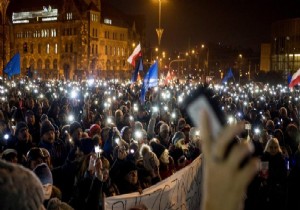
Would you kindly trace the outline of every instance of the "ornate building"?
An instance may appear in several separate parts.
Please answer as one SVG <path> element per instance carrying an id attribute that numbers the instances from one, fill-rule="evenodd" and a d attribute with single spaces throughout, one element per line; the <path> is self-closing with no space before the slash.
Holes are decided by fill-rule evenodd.
<path id="1" fill-rule="evenodd" d="M 118 12 L 118 16 L 110 15 L 104 12 L 109 5 L 99 0 L 47 0 L 43 1 L 35 0 L 11 0 L 7 10 L 7 15 L 9 23 L 9 44 L 6 44 L 6 55 L 12 56 L 18 51 L 21 56 L 21 74 L 25 75 L 29 68 L 33 72 L 35 77 L 73 79 L 91 77 L 117 78 L 125 74 L 130 75 L 132 67 L 126 61 L 129 55 L 132 51 L 132 44 L 142 40 L 136 30 L 134 21 L 130 18 Z"/>

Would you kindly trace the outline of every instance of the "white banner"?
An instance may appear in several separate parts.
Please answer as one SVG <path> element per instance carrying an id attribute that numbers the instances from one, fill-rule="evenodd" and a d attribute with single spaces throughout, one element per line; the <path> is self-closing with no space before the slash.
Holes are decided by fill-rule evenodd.
<path id="1" fill-rule="evenodd" d="M 150 210 L 164 210 L 183 209 L 192 210 L 200 209 L 201 185 L 201 161 L 200 156 L 189 165 L 177 172 L 175 174 L 151 187 L 144 190 L 142 194 L 136 193 L 126 194 L 105 198 L 104 203 L 105 205 L 104 210 L 127 210 L 139 204 L 143 204 Z"/>

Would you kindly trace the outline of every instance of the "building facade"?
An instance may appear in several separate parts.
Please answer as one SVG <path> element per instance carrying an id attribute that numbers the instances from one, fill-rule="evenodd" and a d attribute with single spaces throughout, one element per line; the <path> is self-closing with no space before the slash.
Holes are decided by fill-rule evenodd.
<path id="1" fill-rule="evenodd" d="M 132 43 L 136 43 L 141 39 L 133 26 L 134 22 L 130 21 L 124 16 L 115 17 L 104 16 L 102 11 L 105 9 L 100 0 L 62 0 L 64 1 L 53 0 L 47 5 L 41 1 L 33 0 L 29 0 L 22 3 L 18 1 L 12 1 L 8 8 L 7 15 L 9 22 L 9 46 L 7 43 L 6 52 L 10 52 L 8 56 L 12 57 L 18 51 L 21 56 L 21 74 L 24 75 L 30 70 L 34 77 L 65 79 L 84 79 L 88 77 L 101 78 L 119 78 L 123 75 L 130 75 L 132 68 L 126 60 L 132 51 Z"/>
<path id="2" fill-rule="evenodd" d="M 276 71 L 280 71 L 288 73 L 289 72 L 293 72 L 300 68 L 300 18 L 296 18 L 294 19 L 288 19 L 279 21 L 272 24 L 271 39 L 271 70 Z"/>

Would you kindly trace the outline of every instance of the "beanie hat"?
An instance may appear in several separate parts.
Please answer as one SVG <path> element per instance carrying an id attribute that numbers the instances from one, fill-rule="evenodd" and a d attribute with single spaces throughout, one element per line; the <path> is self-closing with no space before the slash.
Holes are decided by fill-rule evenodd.
<path id="1" fill-rule="evenodd" d="M 79 149 L 86 155 L 92 152 L 94 152 L 95 146 L 96 145 L 95 142 L 96 141 L 94 141 L 90 138 L 82 138 L 80 142 L 80 144 Z"/>
<path id="2" fill-rule="evenodd" d="M 148 145 L 143 145 L 141 148 L 141 154 L 143 157 L 143 164 L 146 170 L 151 171 L 153 170 L 155 166 L 159 167 L 159 160 L 156 155 L 157 154 L 153 153 Z"/>
<path id="3" fill-rule="evenodd" d="M 124 178 L 128 173 L 132 171 L 137 170 L 137 168 L 136 164 L 135 164 L 132 162 L 128 160 L 124 161 L 122 164 L 121 162 L 120 169 L 120 174 L 121 178 Z"/>
<path id="4" fill-rule="evenodd" d="M 4 161 L 0 160 L 0 204 L 1 210 L 20 210 L 18 209 L 27 210 L 39 210 L 42 204 L 44 199 L 43 188 L 40 182 L 33 172 L 27 169 L 20 165 L 14 164 Z"/>
<path id="5" fill-rule="evenodd" d="M 15 135 L 16 137 L 20 131 L 24 129 L 28 129 L 28 127 L 26 123 L 22 121 L 20 122 L 18 122 L 16 126 L 16 130 Z"/>
<path id="6" fill-rule="evenodd" d="M 151 147 L 153 152 L 155 153 L 158 158 L 160 158 L 160 157 L 166 149 L 165 146 L 164 146 L 161 144 L 154 141 L 151 141 L 150 144 Z"/>
<path id="7" fill-rule="evenodd" d="M 34 116 L 34 112 L 31 110 L 27 110 L 25 114 L 25 116 Z"/>
<path id="8" fill-rule="evenodd" d="M 70 126 L 70 134 L 72 135 L 76 129 L 81 128 L 82 128 L 80 123 L 76 121 L 74 121 Z"/>
<path id="9" fill-rule="evenodd" d="M 46 133 L 51 130 L 54 131 L 55 131 L 55 129 L 51 122 L 49 120 L 45 120 L 44 122 L 43 120 L 40 131 L 40 136 L 42 136 Z"/>
<path id="10" fill-rule="evenodd" d="M 184 139 L 185 139 L 185 134 L 183 132 L 179 131 L 175 133 L 172 139 L 172 144 L 175 145 L 179 140 Z"/>
<path id="11" fill-rule="evenodd" d="M 43 186 L 44 185 L 49 184 L 53 184 L 53 181 L 52 174 L 47 164 L 46 163 L 42 163 L 37 166 L 36 167 L 33 171 L 39 179 Z"/>
<path id="12" fill-rule="evenodd" d="M 47 208 L 47 210 L 75 210 L 72 207 L 67 204 L 68 203 L 63 202 L 57 198 L 51 198 L 48 203 Z"/>
<path id="13" fill-rule="evenodd" d="M 100 134 L 101 130 L 101 128 L 98 124 L 95 124 L 91 125 L 91 126 L 89 130 L 89 136 L 92 137 L 96 134 Z"/>

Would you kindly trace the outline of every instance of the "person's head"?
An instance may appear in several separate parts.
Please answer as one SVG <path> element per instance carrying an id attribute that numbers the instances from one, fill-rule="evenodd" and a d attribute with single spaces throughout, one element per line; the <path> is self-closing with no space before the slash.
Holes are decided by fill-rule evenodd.
<path id="1" fill-rule="evenodd" d="M 27 124 L 24 122 L 18 122 L 16 126 L 16 128 L 15 135 L 18 140 L 18 141 L 22 142 L 26 142 L 29 141 L 30 136 Z"/>
<path id="2" fill-rule="evenodd" d="M 27 124 L 28 125 L 34 125 L 35 123 L 35 116 L 32 110 L 27 110 L 25 114 L 25 120 Z"/>
<path id="3" fill-rule="evenodd" d="M 154 140 L 152 140 L 150 141 L 150 145 L 152 149 L 152 150 L 156 155 L 158 159 L 159 159 L 161 163 L 165 164 L 169 164 L 169 153 L 168 149 L 165 148 L 162 144 L 158 143 Z"/>
<path id="4" fill-rule="evenodd" d="M 51 122 L 49 120 L 45 120 L 42 124 L 40 130 L 40 132 L 41 140 L 48 143 L 54 143 L 55 139 L 55 129 Z"/>
<path id="5" fill-rule="evenodd" d="M 178 121 L 177 126 L 178 131 L 181 131 L 184 127 L 186 123 L 186 120 L 184 118 L 180 118 Z"/>
<path id="6" fill-rule="evenodd" d="M 285 107 L 281 107 L 279 110 L 280 117 L 287 117 L 287 109 Z"/>
<path id="7" fill-rule="evenodd" d="M 177 131 L 174 135 L 172 139 L 172 144 L 177 148 L 183 149 L 183 145 L 185 144 L 185 136 L 183 132 L 179 131 Z"/>
<path id="8" fill-rule="evenodd" d="M 63 202 L 57 198 L 51 198 L 48 203 L 47 208 L 47 210 L 75 210 L 72 207 L 67 204 L 68 203 Z"/>
<path id="9" fill-rule="evenodd" d="M 169 126 L 165 123 L 164 123 L 160 125 L 159 134 L 160 137 L 164 139 L 168 137 L 169 137 Z"/>
<path id="10" fill-rule="evenodd" d="M 136 121 L 134 125 L 134 130 L 142 130 L 143 129 L 143 125 L 140 121 Z"/>
<path id="11" fill-rule="evenodd" d="M 275 129 L 275 125 L 273 120 L 269 120 L 267 121 L 265 126 L 268 132 L 273 132 Z"/>
<path id="12" fill-rule="evenodd" d="M 121 133 L 122 139 L 123 139 L 128 143 L 130 143 L 130 141 L 132 137 L 132 131 L 130 127 L 129 126 L 125 126 L 121 129 Z"/>
<path id="13" fill-rule="evenodd" d="M 115 111 L 115 117 L 116 123 L 121 122 L 123 119 L 123 114 L 122 110 L 119 109 Z"/>
<path id="14" fill-rule="evenodd" d="M 39 210 L 43 209 L 43 202 L 44 198 L 43 193 L 43 188 L 39 180 L 33 172 L 27 169 L 22 166 L 17 164 L 13 164 L 6 161 L 0 160 L 0 202 L 1 210 Z"/>
<path id="15" fill-rule="evenodd" d="M 276 138 L 273 138 L 269 139 L 265 147 L 265 148 L 264 152 L 268 152 L 269 154 L 273 156 L 279 153 L 282 153 L 282 151 L 279 144 L 278 140 Z"/>
<path id="16" fill-rule="evenodd" d="M 76 121 L 75 120 L 72 124 L 71 122 L 70 129 L 70 133 L 71 137 L 74 142 L 78 142 L 81 139 L 82 135 L 82 127 L 80 123 Z"/>
<path id="17" fill-rule="evenodd" d="M 146 170 L 152 172 L 150 171 L 155 171 L 159 168 L 160 162 L 159 164 L 159 160 L 154 152 L 152 152 L 149 146 L 144 144 L 141 148 L 140 150 L 141 155 L 143 158 L 143 164 Z"/>
<path id="18" fill-rule="evenodd" d="M 2 159 L 12 163 L 18 163 L 18 154 L 16 150 L 14 149 L 7 149 L 3 151 L 2 155 Z"/>
<path id="19" fill-rule="evenodd" d="M 35 102 L 34 104 L 34 99 L 32 97 L 28 97 L 26 100 L 26 103 L 25 104 L 27 108 L 32 110 L 34 108 Z"/>
<path id="20" fill-rule="evenodd" d="M 92 124 L 89 129 L 89 136 L 92 137 L 95 135 L 100 135 L 101 133 L 101 129 L 100 125 L 96 124 Z"/>
<path id="21" fill-rule="evenodd" d="M 34 169 L 33 170 L 33 171 L 39 179 L 42 184 L 43 188 L 44 195 L 44 199 L 46 200 L 50 199 L 52 191 L 53 186 L 53 182 L 52 173 L 49 168 L 47 164 L 45 163 L 41 163 Z"/>
<path id="22" fill-rule="evenodd" d="M 122 163 L 121 168 L 121 175 L 124 180 L 130 184 L 134 185 L 137 184 L 138 180 L 138 175 L 137 166 L 133 163 L 130 161 L 126 161 Z"/>
<path id="23" fill-rule="evenodd" d="M 27 163 L 27 167 L 31 169 L 32 170 L 38 166 L 40 164 L 45 162 L 45 158 L 46 158 L 41 148 L 37 147 L 32 147 L 27 153 L 26 157 Z"/>

